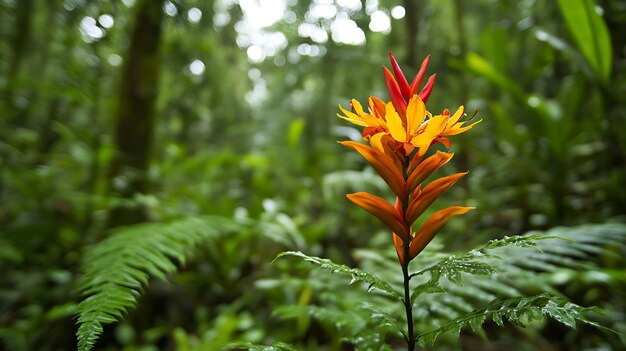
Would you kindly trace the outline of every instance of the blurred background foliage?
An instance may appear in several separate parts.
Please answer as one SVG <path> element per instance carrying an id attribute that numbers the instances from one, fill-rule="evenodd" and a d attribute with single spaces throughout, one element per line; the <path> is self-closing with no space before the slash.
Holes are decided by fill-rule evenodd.
<path id="1" fill-rule="evenodd" d="M 468 180 L 448 194 L 445 200 L 478 208 L 450 224 L 428 251 L 464 251 L 494 238 L 555 227 L 626 221 L 626 3 L 620 0 L 503 1 L 276 0 L 158 1 L 0 0 L 0 260 L 0 350 L 65 350 L 74 348 L 82 260 L 87 249 L 111 235 L 111 228 L 149 222 L 157 224 L 203 215 L 230 217 L 237 226 L 221 235 L 193 242 L 193 251 L 165 279 L 151 280 L 137 306 L 120 324 L 106 326 L 96 348 L 134 350 L 214 350 L 235 341 L 269 345 L 281 341 L 312 350 L 373 349 L 381 347 L 369 315 L 351 308 L 366 295 L 342 280 L 288 260 L 270 263 L 282 250 L 298 250 L 382 272 L 380 260 L 394 261 L 389 235 L 364 212 L 346 202 L 344 193 L 366 189 L 380 194 L 385 187 L 360 157 L 336 145 L 336 139 L 359 139 L 358 131 L 335 117 L 338 103 L 346 106 L 351 97 L 365 103 L 368 95 L 386 97 L 381 68 L 392 50 L 408 75 L 414 74 L 424 56 L 432 54 L 429 73 L 439 74 L 428 108 L 434 112 L 464 104 L 468 112 L 477 109 L 483 124 L 457 139 L 452 169 L 471 170 Z M 624 247 L 599 244 L 596 253 L 577 259 L 594 263 L 583 272 L 579 266 L 537 267 L 534 276 L 579 305 L 598 305 L 608 312 L 604 322 L 618 331 L 626 332 Z M 528 328 L 488 329 L 489 343 L 467 332 L 435 345 L 434 349 L 500 350 L 514 343 L 518 350 L 624 349 L 624 338 L 585 328 L 573 332 L 549 323 Z M 401 348 L 401 339 L 389 335 L 387 343 Z M 327 312 L 313 308 L 320 305 L 335 306 Z"/>

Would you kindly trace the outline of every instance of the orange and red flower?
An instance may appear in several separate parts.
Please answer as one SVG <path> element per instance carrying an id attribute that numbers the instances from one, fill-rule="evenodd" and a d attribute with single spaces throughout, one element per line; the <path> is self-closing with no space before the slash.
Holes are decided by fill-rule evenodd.
<path id="1" fill-rule="evenodd" d="M 384 76 L 391 100 L 387 103 L 373 96 L 368 99 L 368 112 L 355 100 L 351 100 L 352 112 L 340 107 L 343 114 L 338 116 L 354 124 L 364 127 L 363 136 L 371 146 L 347 140 L 339 143 L 358 152 L 376 171 L 385 181 L 396 195 L 395 206 L 380 197 L 364 192 L 346 195 L 350 200 L 376 217 L 391 230 L 394 244 L 400 262 L 403 266 L 418 255 L 451 218 L 469 212 L 473 207 L 451 206 L 436 212 L 425 221 L 417 230 L 413 230 L 413 224 L 426 210 L 438 198 L 468 172 L 463 172 L 440 178 L 424 184 L 424 181 L 453 157 L 452 153 L 438 151 L 429 157 L 423 158 L 433 144 L 440 142 L 449 149 L 451 144 L 447 137 L 463 133 L 481 121 L 468 125 L 460 119 L 464 116 L 462 105 L 451 117 L 447 109 L 440 115 L 433 116 L 426 108 L 425 104 L 431 93 L 437 75 L 432 75 L 422 90 L 417 92 L 423 80 L 430 57 L 426 57 L 410 86 L 392 53 L 389 53 L 394 74 L 384 67 Z"/>

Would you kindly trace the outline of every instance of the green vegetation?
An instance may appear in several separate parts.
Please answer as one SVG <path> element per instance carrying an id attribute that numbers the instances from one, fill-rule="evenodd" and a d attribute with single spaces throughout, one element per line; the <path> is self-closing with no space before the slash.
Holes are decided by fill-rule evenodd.
<path id="1" fill-rule="evenodd" d="M 439 74 L 427 106 L 434 114 L 463 105 L 470 116 L 476 108 L 481 124 L 452 141 L 455 157 L 440 173 L 471 172 L 435 204 L 454 203 L 477 208 L 450 223 L 410 265 L 417 343 L 430 350 L 543 349 L 561 350 L 624 349 L 626 340 L 626 99 L 626 6 L 621 0 L 523 1 L 258 1 L 164 1 L 0 0 L 0 269 L 0 349 L 13 350 L 345 350 L 406 350 L 402 272 L 387 229 L 364 211 L 350 204 L 344 194 L 359 191 L 390 195 L 385 184 L 359 155 L 336 144 L 336 140 L 361 140 L 360 130 L 337 118 L 337 104 L 347 108 L 351 98 L 364 102 L 370 94 L 388 99 L 382 68 L 391 50 L 411 79 L 425 55 L 432 54 L 428 74 Z"/>

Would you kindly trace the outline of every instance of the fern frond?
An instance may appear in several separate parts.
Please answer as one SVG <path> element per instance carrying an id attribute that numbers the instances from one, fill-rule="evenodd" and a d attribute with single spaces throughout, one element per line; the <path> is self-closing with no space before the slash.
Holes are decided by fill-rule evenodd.
<path id="1" fill-rule="evenodd" d="M 416 328 L 422 331 L 433 330 L 471 314 L 471 311 L 485 310 L 494 301 L 506 301 L 519 303 L 518 296 L 549 296 L 550 300 L 565 303 L 565 298 L 557 288 L 552 277 L 555 272 L 565 271 L 576 272 L 572 277 L 597 269 L 605 258 L 614 255 L 626 255 L 626 224 L 611 224 L 587 225 L 576 227 L 560 227 L 544 232 L 534 232 L 521 236 L 512 236 L 490 241 L 484 245 L 466 253 L 452 254 L 426 250 L 412 263 L 416 271 L 413 276 L 414 317 L 417 323 Z M 393 249 L 383 252 L 362 249 L 355 251 L 362 270 L 372 272 L 395 288 L 400 285 L 396 255 Z M 357 291 L 340 291 L 342 286 L 331 281 L 321 288 L 319 296 L 336 296 L 335 302 L 338 315 L 354 314 L 355 310 L 367 312 L 363 318 L 374 319 L 376 312 L 355 308 L 352 303 L 345 306 L 338 301 L 359 299 Z M 375 306 L 384 310 L 390 318 L 380 319 L 382 325 L 387 321 L 402 321 L 405 312 L 387 299 L 380 299 Z M 389 334 L 384 330 L 377 330 L 370 325 L 368 330 L 357 330 L 354 338 L 345 340 L 356 346 L 356 341 L 367 332 L 382 340 Z M 562 304 L 555 309 L 546 308 L 540 315 L 554 318 L 559 317 L 559 308 L 566 310 L 575 305 Z M 478 326 L 482 324 L 479 316 L 461 325 L 468 325 L 480 333 Z M 309 311 L 308 315 L 319 320 L 325 320 L 331 313 L 322 314 Z M 540 306 L 541 299 L 526 298 Z M 584 312 L 583 307 L 575 307 L 574 311 Z M 564 311 L 565 321 L 572 321 Z M 327 298 L 317 303 L 329 303 Z"/>
<path id="2" fill-rule="evenodd" d="M 463 286 L 463 274 L 488 276 L 501 272 L 493 262 L 485 262 L 485 259 L 500 258 L 498 255 L 494 254 L 494 250 L 512 246 L 522 248 L 537 248 L 537 242 L 541 240 L 547 240 L 555 237 L 538 235 L 528 235 L 526 236 L 511 236 L 492 240 L 480 248 L 472 250 L 466 253 L 452 255 L 427 268 L 412 274 L 410 278 L 418 277 L 426 273 L 430 273 L 430 278 L 425 282 L 416 286 L 412 292 L 412 303 L 422 294 L 445 293 L 446 291 L 441 285 L 441 279 L 445 277 L 451 282 L 458 286 Z"/>
<path id="3" fill-rule="evenodd" d="M 343 273 L 351 276 L 351 280 L 349 284 L 356 282 L 364 282 L 369 284 L 368 290 L 377 289 L 390 295 L 400 300 L 404 297 L 388 283 L 373 275 L 356 268 L 351 268 L 345 265 L 336 263 L 328 259 L 325 259 L 313 256 L 309 256 L 297 251 L 287 251 L 279 254 L 273 261 L 285 256 L 294 256 L 299 257 L 307 261 L 318 265 L 322 268 L 326 269 L 334 273 Z"/>
<path id="4" fill-rule="evenodd" d="M 79 304 L 77 312 L 79 327 L 77 333 L 78 351 L 90 351 L 103 331 L 103 324 L 113 323 L 121 319 L 127 310 L 135 307 L 142 290 L 147 286 L 150 276 L 167 281 L 167 275 L 176 272 L 192 254 L 193 250 L 199 243 L 215 237 L 224 232 L 234 231 L 238 228 L 233 220 L 222 217 L 192 217 L 169 223 L 153 223 L 136 225 L 117 229 L 106 239 L 88 249 L 83 256 L 83 275 L 78 286 L 85 299 Z"/>
<path id="5" fill-rule="evenodd" d="M 517 325 L 523 326 L 527 323 L 547 317 L 550 317 L 571 328 L 576 328 L 576 322 L 578 321 L 606 329 L 585 317 L 584 312 L 591 311 L 599 313 L 596 307 L 585 308 L 569 302 L 564 299 L 546 294 L 541 294 L 531 297 L 518 297 L 501 300 L 494 300 L 483 308 L 471 312 L 448 322 L 437 328 L 418 335 L 417 339 L 421 346 L 434 343 L 439 335 L 447 333 L 458 335 L 463 327 L 470 326 L 475 333 L 483 334 L 482 326 L 489 318 L 499 326 L 503 326 L 503 319 Z"/>

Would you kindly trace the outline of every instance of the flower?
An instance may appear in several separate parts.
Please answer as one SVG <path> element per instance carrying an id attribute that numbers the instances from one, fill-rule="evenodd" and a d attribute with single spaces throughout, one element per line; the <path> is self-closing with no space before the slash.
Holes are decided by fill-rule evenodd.
<path id="1" fill-rule="evenodd" d="M 467 126 L 463 126 L 467 121 L 458 122 L 464 115 L 464 106 L 460 106 L 454 114 L 454 115 L 450 117 L 450 113 L 448 109 L 444 110 L 441 116 L 444 116 L 446 120 L 445 125 L 443 129 L 435 139 L 434 142 L 440 142 L 450 150 L 451 143 L 446 136 L 450 136 L 459 134 L 464 132 L 470 129 L 475 125 L 481 122 L 482 120 L 477 121 Z"/>
<path id="2" fill-rule="evenodd" d="M 437 199 L 468 173 L 463 172 L 435 179 L 425 184 L 426 180 L 453 157 L 453 153 L 437 151 L 429 157 L 425 157 L 432 144 L 440 142 L 450 149 L 451 143 L 448 137 L 462 133 L 470 129 L 480 121 L 466 126 L 467 121 L 459 121 L 465 115 L 463 105 L 451 116 L 449 110 L 444 110 L 442 114 L 433 116 L 426 108 L 425 104 L 431 94 L 436 75 L 432 75 L 420 93 L 416 93 L 422 82 L 430 57 L 426 57 L 414 79 L 409 85 L 395 58 L 390 54 L 393 73 L 384 67 L 384 74 L 391 100 L 387 102 L 372 96 L 368 100 L 368 111 L 366 112 L 358 101 L 351 99 L 352 112 L 338 106 L 343 114 L 337 116 L 363 128 L 363 137 L 370 145 L 352 141 L 344 141 L 339 143 L 356 151 L 370 164 L 389 186 L 396 196 L 395 205 L 380 197 L 363 191 L 347 195 L 348 199 L 380 220 L 392 233 L 393 242 L 400 262 L 403 267 L 418 255 L 434 237 L 452 218 L 470 211 L 474 207 L 450 206 L 434 213 L 416 230 L 412 226 Z"/>
<path id="3" fill-rule="evenodd" d="M 383 136 L 388 135 L 403 147 L 406 156 L 412 153 L 414 148 L 418 148 L 418 156 L 423 156 L 433 141 L 445 128 L 445 117 L 441 116 L 436 117 L 431 117 L 419 95 L 414 95 L 410 100 L 405 113 L 405 118 L 402 119 L 392 103 L 386 104 L 386 112 L 387 130 L 371 136 L 370 143 L 380 151 L 382 148 L 381 144 Z"/>

